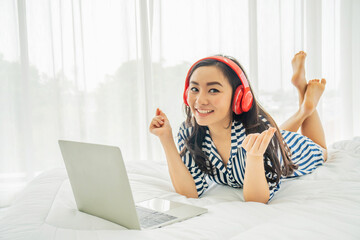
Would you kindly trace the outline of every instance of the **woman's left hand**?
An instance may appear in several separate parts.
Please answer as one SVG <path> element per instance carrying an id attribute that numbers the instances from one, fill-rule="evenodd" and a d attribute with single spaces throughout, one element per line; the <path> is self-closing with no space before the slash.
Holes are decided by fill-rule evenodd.
<path id="1" fill-rule="evenodd" d="M 267 147 L 271 140 L 276 130 L 276 128 L 270 127 L 270 128 L 262 132 L 261 134 L 257 133 L 253 134 L 249 134 L 244 140 L 241 146 L 245 149 L 247 153 L 247 157 L 250 157 L 249 156 L 258 158 L 260 157 L 262 158 L 267 148 Z"/>

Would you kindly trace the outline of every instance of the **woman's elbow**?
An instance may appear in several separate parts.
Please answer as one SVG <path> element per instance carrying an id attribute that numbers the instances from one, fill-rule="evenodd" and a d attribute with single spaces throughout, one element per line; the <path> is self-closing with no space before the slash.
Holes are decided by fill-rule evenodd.
<path id="1" fill-rule="evenodd" d="M 268 199 L 245 199 L 245 202 L 256 202 L 266 204 L 268 203 Z"/>
<path id="2" fill-rule="evenodd" d="M 187 192 L 176 190 L 177 193 L 184 196 L 188 198 L 199 198 L 198 193 L 196 192 Z"/>
<path id="3" fill-rule="evenodd" d="M 197 194 L 195 195 L 184 195 L 188 198 L 193 198 L 198 199 L 199 198 Z"/>
<path id="4" fill-rule="evenodd" d="M 262 196 L 258 196 L 252 195 L 254 196 L 249 195 L 245 195 L 244 193 L 244 198 L 245 202 L 256 202 L 260 203 L 267 204 L 269 200 L 269 194 L 266 194 Z"/>

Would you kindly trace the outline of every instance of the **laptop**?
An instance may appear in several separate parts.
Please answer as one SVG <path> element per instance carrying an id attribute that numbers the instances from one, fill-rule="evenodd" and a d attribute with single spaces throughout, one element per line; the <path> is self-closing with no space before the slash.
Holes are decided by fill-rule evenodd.
<path id="1" fill-rule="evenodd" d="M 58 140 L 75 199 L 78 210 L 107 220 L 113 222 L 129 229 L 151 229 L 160 227 L 187 219 L 207 212 L 206 208 L 199 207 L 159 198 L 151 199 L 135 204 L 134 201 L 122 155 L 119 147 L 70 141 Z"/>

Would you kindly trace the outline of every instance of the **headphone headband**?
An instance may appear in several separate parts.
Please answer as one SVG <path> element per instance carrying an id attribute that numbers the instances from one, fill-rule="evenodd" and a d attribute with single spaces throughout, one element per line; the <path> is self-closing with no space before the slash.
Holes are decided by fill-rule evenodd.
<path id="1" fill-rule="evenodd" d="M 251 92 L 250 89 L 247 79 L 243 71 L 242 70 L 235 62 L 228 58 L 220 56 L 211 56 L 209 57 L 203 58 L 194 63 L 190 68 L 187 74 L 185 83 L 185 87 L 183 97 L 185 104 L 188 105 L 187 100 L 187 93 L 186 93 L 189 86 L 190 76 L 190 74 L 194 66 L 195 66 L 200 62 L 204 60 L 211 59 L 213 59 L 223 63 L 230 67 L 237 75 L 239 78 L 243 86 L 244 95 L 249 92 Z"/>

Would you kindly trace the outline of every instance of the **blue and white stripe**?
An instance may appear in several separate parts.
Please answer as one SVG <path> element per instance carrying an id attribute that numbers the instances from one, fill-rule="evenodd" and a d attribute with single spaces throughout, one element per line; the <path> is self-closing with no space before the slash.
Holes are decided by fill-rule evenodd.
<path id="1" fill-rule="evenodd" d="M 242 123 L 233 121 L 231 128 L 231 154 L 226 167 L 224 164 L 211 138 L 208 128 L 203 143 L 202 150 L 211 162 L 215 168 L 215 172 L 214 176 L 206 176 L 196 165 L 194 160 L 187 150 L 182 159 L 194 179 L 199 197 L 203 194 L 208 187 L 207 178 L 219 184 L 228 185 L 235 188 L 242 188 L 244 180 L 246 165 L 246 152 L 241 145 L 246 136 Z M 281 180 L 285 178 L 291 178 L 311 173 L 314 170 L 324 162 L 321 148 L 310 139 L 298 133 L 281 130 L 281 134 L 291 150 L 293 163 L 298 164 L 298 169 L 293 172 L 289 177 L 281 176 L 280 182 L 276 185 L 276 174 L 269 172 L 265 172 L 269 187 L 270 192 L 270 196 L 269 200 L 271 200 L 280 187 Z M 193 130 L 193 127 L 186 127 L 184 122 L 179 129 L 178 138 L 178 147 L 180 152 L 185 146 L 185 141 L 190 135 Z M 280 151 L 278 151 L 281 167 L 283 163 Z M 271 167 L 270 159 L 263 162 Z"/>

